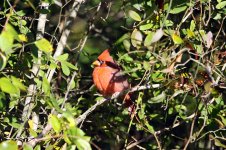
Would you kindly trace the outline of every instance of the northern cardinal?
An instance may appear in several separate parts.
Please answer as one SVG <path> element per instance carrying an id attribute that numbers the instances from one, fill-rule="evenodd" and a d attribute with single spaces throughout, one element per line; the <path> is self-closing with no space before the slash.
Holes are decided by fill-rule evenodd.
<path id="1" fill-rule="evenodd" d="M 128 82 L 126 77 L 123 74 L 120 67 L 113 59 L 110 55 L 109 50 L 107 49 L 101 53 L 96 61 L 93 62 L 94 68 L 92 76 L 93 76 L 93 81 L 95 85 L 100 92 L 104 97 L 108 97 L 113 95 L 116 92 L 121 92 L 130 88 L 130 86 Z M 132 110 L 132 113 L 134 108 L 133 106 L 133 102 L 132 102 L 129 94 L 126 94 L 124 97 L 124 101 L 126 106 L 129 107 L 130 111 L 129 109 L 130 113 Z"/>

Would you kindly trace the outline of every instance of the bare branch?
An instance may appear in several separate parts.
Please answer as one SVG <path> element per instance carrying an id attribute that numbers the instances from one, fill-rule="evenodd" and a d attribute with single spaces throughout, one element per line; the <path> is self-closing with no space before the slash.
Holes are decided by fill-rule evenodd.
<path id="1" fill-rule="evenodd" d="M 53 58 L 55 58 L 63 53 L 63 50 L 66 44 L 68 37 L 70 33 L 70 28 L 74 20 L 77 16 L 77 13 L 83 1 L 81 0 L 75 0 L 72 7 L 70 11 L 70 15 L 66 23 L 66 25 L 65 29 L 62 34 L 59 42 L 55 52 L 53 56 Z M 49 70 L 48 71 L 47 75 L 48 81 L 51 81 L 54 74 L 56 68 Z"/>
<path id="2" fill-rule="evenodd" d="M 32 109 L 34 105 L 34 96 L 36 92 L 36 85 L 32 83 L 33 84 L 30 84 L 28 88 L 28 92 L 27 96 L 25 100 L 25 104 L 22 115 L 22 120 L 24 121 L 24 125 L 26 122 L 30 117 Z M 44 34 L 47 15 L 48 14 L 40 14 L 39 16 L 37 30 L 36 40 L 43 38 L 43 36 Z M 31 77 L 33 78 L 37 75 L 39 71 L 39 67 L 41 63 L 41 59 L 42 51 L 38 51 L 38 58 L 37 62 L 35 62 L 33 66 L 31 71 L 32 71 Z M 48 9 L 49 5 L 49 3 L 43 2 L 42 1 L 41 6 Z M 20 137 L 21 134 L 24 126 L 23 127 L 22 125 L 17 134 L 17 137 Z M 34 129 L 36 130 L 37 128 L 38 119 L 36 115 L 35 123 L 36 125 Z"/>

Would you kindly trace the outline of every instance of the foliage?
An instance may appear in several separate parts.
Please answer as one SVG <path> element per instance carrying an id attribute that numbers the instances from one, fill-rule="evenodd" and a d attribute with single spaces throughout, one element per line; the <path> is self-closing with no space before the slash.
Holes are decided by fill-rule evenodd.
<path id="1" fill-rule="evenodd" d="M 222 0 L 208 0 L 196 1 L 182 0 L 178 1 L 168 0 L 122 1 L 103 1 L 99 0 L 91 1 L 59 1 L 55 0 L 35 1 L 15 1 L 5 0 L 0 2 L 0 131 L 0 149 L 18 149 L 22 147 L 26 150 L 35 149 L 120 149 L 133 147 L 151 149 L 212 149 L 212 147 L 226 147 L 225 139 L 226 135 L 226 109 L 225 105 L 226 95 L 225 60 L 226 55 L 225 34 L 226 3 Z M 131 117 L 127 109 L 120 100 L 113 100 L 102 103 L 103 98 L 93 86 L 91 77 L 92 73 L 91 63 L 95 60 L 100 52 L 107 48 L 111 48 L 111 53 L 121 66 L 128 77 L 132 87 L 141 86 L 146 88 L 132 92 L 136 108 L 136 117 Z M 75 20 L 69 20 L 76 14 Z M 83 115 L 87 110 L 92 110 L 87 114 Z M 59 54 L 60 47 L 63 51 Z"/>

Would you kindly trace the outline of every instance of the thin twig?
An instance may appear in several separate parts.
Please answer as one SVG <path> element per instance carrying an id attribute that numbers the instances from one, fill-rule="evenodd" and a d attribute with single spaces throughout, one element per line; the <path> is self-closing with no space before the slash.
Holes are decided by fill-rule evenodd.
<path id="1" fill-rule="evenodd" d="M 73 20 L 77 17 L 77 13 L 83 1 L 81 0 L 75 0 L 70 11 L 70 15 L 69 18 L 66 22 L 65 30 L 64 30 L 62 34 L 59 42 L 55 52 L 53 56 L 53 58 L 55 58 L 63 53 L 63 50 L 66 45 L 67 40 L 71 30 L 70 31 L 71 24 L 72 26 Z M 47 78 L 49 82 L 51 81 L 53 76 L 55 72 L 55 69 L 57 68 L 52 68 L 54 69 L 49 69 L 47 74 Z"/>
<path id="2" fill-rule="evenodd" d="M 154 88 L 158 88 L 161 86 L 158 84 L 154 84 L 152 85 L 147 85 L 136 87 L 133 88 L 122 92 L 113 94 L 111 98 L 109 99 L 104 98 L 97 102 L 91 107 L 81 115 L 75 119 L 75 122 L 77 125 L 84 121 L 88 115 L 92 113 L 96 108 L 106 102 L 112 100 L 110 99 L 115 99 L 126 93 L 131 92 L 132 92 L 148 89 Z M 49 124 L 47 124 L 45 128 L 44 128 L 42 132 L 38 137 L 39 138 L 35 138 L 29 141 L 28 144 L 32 146 L 33 148 L 36 145 L 39 140 L 37 140 L 41 138 L 45 135 L 52 129 L 52 126 Z M 51 113 L 55 113 L 55 112 L 53 109 Z"/>
<path id="3" fill-rule="evenodd" d="M 150 135 L 147 137 L 141 139 L 127 146 L 126 149 L 130 149 L 140 144 L 141 143 L 145 142 L 155 137 L 154 136 L 152 133 L 151 135 Z M 184 123 L 186 121 L 183 121 L 179 122 L 175 124 L 170 127 L 167 127 L 158 131 L 155 132 L 155 135 L 159 135 L 166 131 L 168 131 L 177 127 Z M 185 119 L 193 119 L 195 116 L 195 114 L 193 114 L 189 116 Z"/>

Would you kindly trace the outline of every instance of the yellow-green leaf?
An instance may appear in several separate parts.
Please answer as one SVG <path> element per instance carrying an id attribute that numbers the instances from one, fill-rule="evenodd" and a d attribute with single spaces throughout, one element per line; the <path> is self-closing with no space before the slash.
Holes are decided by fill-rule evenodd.
<path id="1" fill-rule="evenodd" d="M 187 37 L 190 38 L 195 36 L 194 32 L 189 29 L 187 29 Z"/>
<path id="2" fill-rule="evenodd" d="M 69 127 L 75 127 L 76 123 L 75 125 L 75 121 L 74 118 L 72 114 L 68 112 L 64 112 L 63 115 L 68 122 L 69 124 L 68 123 Z"/>
<path id="3" fill-rule="evenodd" d="M 49 53 L 53 51 L 53 49 L 52 45 L 47 39 L 43 38 L 34 42 L 35 44 L 38 48 L 38 49 L 47 53 Z"/>
<path id="4" fill-rule="evenodd" d="M 76 140 L 75 141 L 75 142 L 78 148 L 78 150 L 91 150 L 91 147 L 89 142 L 88 141 L 81 138 Z"/>
<path id="5" fill-rule="evenodd" d="M 13 76 L 11 76 L 11 78 L 13 85 L 23 91 L 26 91 L 27 87 L 26 89 L 26 85 L 25 87 L 24 84 L 20 81 L 21 80 Z"/>
<path id="6" fill-rule="evenodd" d="M 221 1 L 223 2 L 219 2 L 216 6 L 217 9 L 221 9 L 225 7 L 226 5 L 226 1 Z"/>
<path id="7" fill-rule="evenodd" d="M 27 35 L 21 34 L 18 35 L 19 41 L 23 42 L 27 42 L 28 40 L 26 36 Z"/>
<path id="8" fill-rule="evenodd" d="M 13 27 L 9 24 L 6 24 L 2 31 L 2 33 L 0 35 L 0 48 L 3 52 L 8 53 L 10 53 L 10 49 L 12 49 L 14 40 L 17 35 L 17 33 Z"/>
<path id="9" fill-rule="evenodd" d="M 43 77 L 42 88 L 45 94 L 48 94 L 46 95 L 50 94 L 50 84 L 47 78 L 46 77 L 46 76 Z"/>
<path id="10" fill-rule="evenodd" d="M 184 41 L 180 38 L 182 37 L 178 36 L 175 32 L 174 34 L 173 32 L 172 37 L 174 44 L 182 44 Z"/>
<path id="11" fill-rule="evenodd" d="M 10 80 L 11 79 L 5 78 L 7 77 L 3 77 L 1 78 L 0 79 L 0 87 L 2 91 L 7 93 L 10 94 L 14 94 L 18 95 L 19 94 L 19 90 L 14 86 Z"/>
<path id="12" fill-rule="evenodd" d="M 0 71 L 4 69 L 7 63 L 7 59 L 5 55 L 0 51 Z"/>
<path id="13" fill-rule="evenodd" d="M 60 133 L 61 129 L 61 125 L 60 120 L 56 117 L 58 116 L 54 115 L 50 114 L 49 117 L 49 122 L 53 128 L 53 129 L 57 134 Z"/>
<path id="14" fill-rule="evenodd" d="M 8 141 L 4 141 L 1 143 L 0 144 L 0 150 L 17 150 L 18 148 L 17 143 L 15 141 L 9 140 Z"/>
<path id="15" fill-rule="evenodd" d="M 133 46 L 139 49 L 142 43 L 142 34 L 139 30 L 135 29 L 134 29 L 131 35 L 131 42 Z"/>
<path id="16" fill-rule="evenodd" d="M 137 21 L 141 21 L 141 19 L 140 15 L 136 12 L 132 10 L 129 10 L 128 12 L 128 16 L 134 20 Z"/>

